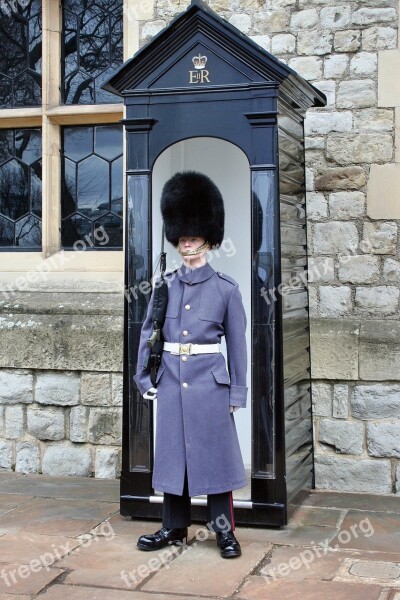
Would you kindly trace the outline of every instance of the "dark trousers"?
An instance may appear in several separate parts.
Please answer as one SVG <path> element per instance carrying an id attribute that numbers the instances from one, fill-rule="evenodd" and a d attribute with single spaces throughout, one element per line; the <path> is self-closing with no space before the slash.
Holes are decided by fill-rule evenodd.
<path id="1" fill-rule="evenodd" d="M 184 487 L 182 496 L 172 494 L 164 492 L 163 515 L 163 526 L 169 528 L 184 528 L 191 525 L 191 501 L 188 492 L 188 488 L 187 473 L 185 473 Z M 210 530 L 215 532 L 235 530 L 235 526 L 233 509 L 232 492 L 226 492 L 217 494 L 209 494 L 207 497 L 207 525 Z"/>

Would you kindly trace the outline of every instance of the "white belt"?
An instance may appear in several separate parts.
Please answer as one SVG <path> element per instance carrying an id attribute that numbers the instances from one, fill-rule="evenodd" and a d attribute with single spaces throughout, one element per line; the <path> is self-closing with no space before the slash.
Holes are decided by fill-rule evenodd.
<path id="1" fill-rule="evenodd" d="M 192 355 L 193 354 L 220 353 L 220 343 L 212 344 L 204 344 L 182 343 L 178 343 L 164 342 L 163 349 L 170 352 L 170 353 L 179 355 L 184 354 Z"/>

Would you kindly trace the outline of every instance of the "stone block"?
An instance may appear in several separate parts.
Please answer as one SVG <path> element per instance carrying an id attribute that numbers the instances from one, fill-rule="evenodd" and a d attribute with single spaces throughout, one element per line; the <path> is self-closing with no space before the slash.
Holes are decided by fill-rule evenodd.
<path id="1" fill-rule="evenodd" d="M 92 408 L 91 407 L 89 417 L 89 442 L 96 444 L 113 445 L 120 445 L 122 436 L 122 413 L 120 409 Z"/>
<path id="2" fill-rule="evenodd" d="M 14 404 L 23 403 L 27 404 L 33 401 L 32 391 L 33 385 L 33 376 L 29 374 L 16 373 L 9 370 L 0 370 L 0 404 Z"/>
<path id="3" fill-rule="evenodd" d="M 263 34 L 267 33 L 286 32 L 288 22 L 289 12 L 285 10 L 267 10 L 263 9 L 252 13 L 253 24 L 252 29 L 255 33 L 259 33 Z"/>
<path id="4" fill-rule="evenodd" d="M 332 414 L 332 387 L 330 383 L 316 382 L 312 382 L 312 402 L 313 406 L 312 410 L 314 416 L 330 417 Z"/>
<path id="5" fill-rule="evenodd" d="M 361 45 L 361 32 L 358 30 L 346 30 L 335 32 L 334 39 L 334 50 L 337 52 L 357 52 Z"/>
<path id="6" fill-rule="evenodd" d="M 24 410 L 23 406 L 7 406 L 5 410 L 6 438 L 11 439 L 18 439 L 24 435 Z"/>
<path id="7" fill-rule="evenodd" d="M 319 314 L 323 317 L 336 317 L 345 315 L 350 313 L 352 309 L 351 292 L 351 288 L 344 286 L 320 286 L 320 295 Z"/>
<path id="8" fill-rule="evenodd" d="M 365 211 L 365 196 L 362 192 L 352 191 L 354 192 L 349 191 L 345 192 L 337 192 L 329 195 L 329 213 L 331 219 L 346 220 L 363 216 Z"/>
<path id="9" fill-rule="evenodd" d="M 352 113 L 349 111 L 341 111 L 343 112 L 322 113 L 312 112 L 308 113 L 305 122 L 305 135 L 324 135 L 333 132 L 350 132 L 352 128 Z"/>
<path id="10" fill-rule="evenodd" d="M 141 32 L 141 38 L 143 39 L 152 38 L 162 30 L 166 25 L 166 21 L 162 20 L 154 20 L 152 21 L 146 22 L 142 25 Z"/>
<path id="11" fill-rule="evenodd" d="M 308 29 L 313 28 L 318 22 L 318 11 L 314 8 L 292 13 L 290 22 L 290 26 L 291 30 Z"/>
<path id="12" fill-rule="evenodd" d="M 271 50 L 274 55 L 287 54 L 292 54 L 295 52 L 296 40 L 295 36 L 289 33 L 282 34 L 278 34 L 273 36 L 271 42 Z"/>
<path id="13" fill-rule="evenodd" d="M 313 379 L 347 380 L 345 381 L 356 380 L 359 378 L 358 370 L 359 366 L 358 362 L 359 358 L 358 354 L 359 338 L 359 323 L 348 319 L 333 318 L 329 319 L 320 318 L 318 319 L 312 319 L 310 324 L 311 342 L 311 370 Z"/>
<path id="14" fill-rule="evenodd" d="M 314 226 L 313 249 L 315 254 L 324 254 L 328 255 L 335 254 L 339 252 L 348 253 L 350 249 L 357 247 L 359 241 L 358 232 L 355 224 L 351 222 L 336 221 L 325 223 L 316 223 Z"/>
<path id="15" fill-rule="evenodd" d="M 322 77 L 322 73 L 323 65 L 321 58 L 310 56 L 305 57 L 296 57 L 289 60 L 289 67 L 296 71 L 300 75 L 304 78 L 308 80 L 315 80 Z"/>
<path id="16" fill-rule="evenodd" d="M 396 48 L 397 42 L 397 29 L 389 27 L 370 27 L 362 31 L 362 48 L 365 50 L 374 52 L 382 50 L 392 49 Z"/>
<path id="17" fill-rule="evenodd" d="M 337 54 L 325 58 L 324 67 L 324 76 L 329 79 L 342 79 L 346 75 L 348 67 L 349 62 L 349 58 L 344 54 Z"/>
<path id="18" fill-rule="evenodd" d="M 379 260 L 377 257 L 362 255 L 349 256 L 351 255 L 339 258 L 339 267 L 338 274 L 340 282 L 361 283 L 372 283 L 376 281 L 379 275 Z"/>
<path id="19" fill-rule="evenodd" d="M 327 102 L 325 109 L 319 109 L 326 112 L 332 109 L 334 109 L 336 100 L 336 84 L 335 80 L 320 80 L 312 83 L 317 89 L 325 94 Z"/>
<path id="20" fill-rule="evenodd" d="M 329 257 L 310 257 L 308 263 L 308 279 L 310 283 L 315 282 L 329 282 L 333 281 L 335 277 L 334 272 L 334 259 Z"/>
<path id="21" fill-rule="evenodd" d="M 397 312 L 399 295 L 400 292 L 398 288 L 393 286 L 377 286 L 373 287 L 359 287 L 356 289 L 355 300 L 355 306 L 359 308 L 364 309 L 377 314 L 392 314 Z"/>
<path id="22" fill-rule="evenodd" d="M 354 126 L 354 130 L 362 132 L 365 131 L 374 131 L 378 132 L 383 131 L 392 131 L 393 127 L 393 114 L 392 110 L 378 109 L 373 108 L 369 109 L 365 109 L 353 112 Z"/>
<path id="23" fill-rule="evenodd" d="M 400 49 L 395 49 L 393 50 L 384 50 L 379 53 L 378 86 L 378 106 L 385 107 L 397 107 L 400 103 L 400 83 L 397 77 L 393 77 L 394 72 L 398 73 L 400 69 Z"/>
<path id="24" fill-rule="evenodd" d="M 123 406 L 123 375 L 118 373 L 112 373 L 111 378 L 111 402 L 113 406 Z"/>
<path id="25" fill-rule="evenodd" d="M 393 140 L 391 134 L 381 133 L 361 133 L 354 135 L 345 135 L 333 134 L 328 137 L 327 144 L 327 158 L 336 162 L 341 165 L 345 165 L 357 163 L 370 163 L 387 162 L 391 160 L 393 155 Z"/>
<path id="26" fill-rule="evenodd" d="M 82 446 L 70 446 L 61 444 L 57 445 L 48 446 L 45 450 L 42 463 L 42 470 L 43 474 L 54 476 L 83 476 L 87 477 L 91 475 L 92 465 L 91 453 L 89 448 Z"/>
<path id="27" fill-rule="evenodd" d="M 322 218 L 326 218 L 328 215 L 327 201 L 322 193 L 309 192 L 307 195 L 307 218 L 310 220 L 319 220 Z"/>
<path id="28" fill-rule="evenodd" d="M 393 222 L 374 221 L 376 222 L 364 222 L 362 248 L 364 252 L 376 254 L 396 254 L 397 232 L 397 224 Z"/>
<path id="29" fill-rule="evenodd" d="M 35 388 L 35 401 L 40 404 L 66 406 L 70 406 L 78 404 L 79 400 L 80 384 L 79 374 L 72 372 L 66 373 L 38 372 Z"/>
<path id="30" fill-rule="evenodd" d="M 360 77 L 371 76 L 375 75 L 377 67 L 377 54 L 375 53 L 361 52 L 355 55 L 351 60 L 350 65 L 350 75 L 354 77 Z"/>
<path id="31" fill-rule="evenodd" d="M 323 28 L 333 29 L 337 28 L 341 29 L 345 27 L 349 24 L 351 15 L 351 6 L 336 6 L 334 7 L 326 7 L 321 9 L 320 16 L 320 21 Z"/>
<path id="32" fill-rule="evenodd" d="M 372 164 L 371 166 L 367 191 L 367 214 L 373 219 L 400 219 L 400 204 L 399 199 L 400 177 L 400 164 L 388 164 L 382 165 Z"/>
<path id="33" fill-rule="evenodd" d="M 87 442 L 88 438 L 87 432 L 89 412 L 89 408 L 85 406 L 76 406 L 71 408 L 70 415 L 70 440 L 74 442 Z"/>
<path id="34" fill-rule="evenodd" d="M 348 384 L 335 384 L 334 387 L 333 399 L 332 412 L 333 417 L 337 419 L 347 419 L 349 411 L 349 388 Z"/>
<path id="35" fill-rule="evenodd" d="M 371 456 L 382 457 L 389 457 L 400 458 L 400 423 L 388 422 L 383 422 L 379 423 L 367 423 L 367 446 L 368 452 Z"/>
<path id="36" fill-rule="evenodd" d="M 391 461 L 384 459 L 380 460 L 374 459 L 356 459 L 327 455 L 320 455 L 315 457 L 316 482 L 316 489 L 332 489 L 337 491 L 354 492 L 385 493 L 391 493 L 392 489 L 391 472 Z"/>
<path id="37" fill-rule="evenodd" d="M 354 417 L 364 420 L 373 419 L 380 419 L 400 417 L 400 385 L 394 384 L 385 384 L 355 385 L 351 397 L 351 410 Z"/>
<path id="38" fill-rule="evenodd" d="M 263 34 L 265 35 L 257 35 L 249 36 L 250 38 L 251 39 L 261 47 L 270 53 L 271 49 L 271 39 L 269 35 Z"/>
<path id="39" fill-rule="evenodd" d="M 234 13 L 229 19 L 229 23 L 238 29 L 244 34 L 248 34 L 251 28 L 252 22 L 251 17 L 245 13 Z"/>
<path id="40" fill-rule="evenodd" d="M 345 167 L 327 168 L 320 172 L 315 178 L 315 189 L 323 191 L 350 190 L 358 190 L 365 186 L 366 180 L 364 169 L 362 167 L 354 166 L 352 167 Z"/>
<path id="41" fill-rule="evenodd" d="M 120 449 L 116 448 L 96 448 L 95 461 L 95 478 L 107 478 L 112 479 L 118 477 L 120 473 Z"/>
<path id="42" fill-rule="evenodd" d="M 358 422 L 350 422 L 331 419 L 321 419 L 319 431 L 319 442 L 333 447 L 336 452 L 345 454 L 360 455 L 363 451 L 363 440 L 364 428 L 362 423 Z"/>
<path id="43" fill-rule="evenodd" d="M 400 322 L 396 320 L 371 319 L 367 320 L 363 319 L 360 330 L 360 346 L 359 350 L 360 372 L 360 379 L 368 381 L 384 381 L 389 380 L 396 381 L 400 380 Z"/>
<path id="44" fill-rule="evenodd" d="M 108 373 L 82 373 L 81 378 L 81 403 L 85 405 L 96 406 L 111 406 L 111 375 Z"/>
<path id="45" fill-rule="evenodd" d="M 0 441 L 0 470 L 11 470 L 13 466 L 13 443 L 10 441 Z"/>
<path id="46" fill-rule="evenodd" d="M 16 444 L 16 462 L 15 471 L 18 472 L 27 474 L 40 472 L 40 453 L 38 445 L 34 442 L 26 441 L 21 441 Z"/>
<path id="47" fill-rule="evenodd" d="M 316 286 L 310 285 L 309 286 L 308 290 L 309 304 L 309 315 L 310 317 L 314 317 L 318 315 L 318 290 Z"/>
<path id="48" fill-rule="evenodd" d="M 38 439 L 45 440 L 62 440 L 65 436 L 65 414 L 63 409 L 57 409 L 53 408 L 49 409 L 41 408 L 29 407 L 27 413 L 27 428 L 29 433 Z"/>
<path id="49" fill-rule="evenodd" d="M 356 25 L 370 25 L 375 23 L 379 23 L 386 22 L 393 24 L 396 20 L 396 12 L 394 8 L 382 8 L 384 7 L 374 8 L 365 7 L 357 10 L 353 13 L 352 19 L 352 23 Z"/>
<path id="50" fill-rule="evenodd" d="M 400 284 L 400 261 L 390 258 L 389 258 L 384 261 L 383 270 L 383 274 L 384 280 L 390 283 Z"/>
<path id="51" fill-rule="evenodd" d="M 332 50 L 332 33 L 328 32 L 322 32 L 319 30 L 314 31 L 301 31 L 298 33 L 297 44 L 297 51 L 299 55 L 317 55 L 321 56 L 326 54 L 330 54 Z"/>

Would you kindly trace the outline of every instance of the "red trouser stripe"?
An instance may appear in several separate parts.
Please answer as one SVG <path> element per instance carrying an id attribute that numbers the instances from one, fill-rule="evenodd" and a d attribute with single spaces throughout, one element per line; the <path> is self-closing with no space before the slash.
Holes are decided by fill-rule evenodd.
<path id="1" fill-rule="evenodd" d="M 234 510 L 233 507 L 233 499 L 232 492 L 230 492 L 230 511 L 231 515 L 232 531 L 235 529 Z"/>

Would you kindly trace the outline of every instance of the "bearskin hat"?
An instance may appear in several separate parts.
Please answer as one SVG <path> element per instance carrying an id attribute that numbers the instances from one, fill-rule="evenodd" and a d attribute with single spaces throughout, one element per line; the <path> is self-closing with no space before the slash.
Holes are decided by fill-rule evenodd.
<path id="1" fill-rule="evenodd" d="M 203 237 L 212 247 L 221 244 L 224 234 L 224 206 L 222 196 L 218 188 L 208 176 L 195 171 L 185 171 L 174 174 L 164 185 L 161 196 L 161 211 L 164 222 L 166 239 L 176 247 L 181 236 L 194 236 Z"/>

